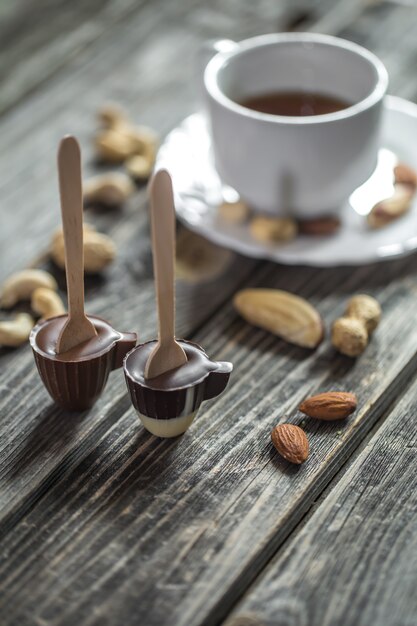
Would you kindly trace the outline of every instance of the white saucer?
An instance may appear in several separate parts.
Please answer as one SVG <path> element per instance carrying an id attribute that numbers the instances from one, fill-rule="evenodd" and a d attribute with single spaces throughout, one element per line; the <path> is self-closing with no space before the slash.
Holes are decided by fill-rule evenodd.
<path id="1" fill-rule="evenodd" d="M 340 265 L 358 265 L 406 255 L 417 249 L 417 195 L 409 214 L 379 231 L 369 231 L 364 217 L 378 200 L 388 196 L 392 190 L 393 177 L 392 168 L 398 159 L 417 169 L 417 105 L 396 97 L 387 97 L 384 110 L 382 142 L 377 169 L 369 180 L 353 193 L 341 214 L 342 226 L 338 233 L 327 237 L 300 236 L 288 243 L 270 245 L 259 242 L 252 238 L 246 224 L 235 225 L 227 222 L 218 215 L 218 207 L 225 199 L 231 201 L 238 198 L 236 192 L 222 184 L 214 167 L 210 137 L 205 117 L 199 113 L 187 118 L 167 136 L 158 154 L 156 167 L 165 167 L 172 173 L 178 217 L 186 226 L 217 244 L 251 257 L 269 259 L 281 263 L 328 267 Z"/>

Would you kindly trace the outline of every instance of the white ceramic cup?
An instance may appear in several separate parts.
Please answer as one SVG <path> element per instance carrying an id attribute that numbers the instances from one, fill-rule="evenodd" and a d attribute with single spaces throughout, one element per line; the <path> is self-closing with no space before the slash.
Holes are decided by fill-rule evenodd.
<path id="1" fill-rule="evenodd" d="M 223 181 L 234 188 L 253 209 L 277 215 L 288 214 L 306 218 L 337 213 L 352 192 L 370 176 L 376 166 L 383 100 L 388 84 L 388 73 L 381 61 L 369 51 L 348 41 L 325 35 L 305 33 L 280 33 L 260 36 L 243 41 L 227 52 L 219 52 L 208 63 L 204 73 L 204 86 L 210 120 L 216 167 Z M 238 104 L 251 96 L 280 91 L 298 91 L 302 90 L 333 96 L 352 104 L 343 110 L 323 115 L 295 117 L 264 114 Z"/>

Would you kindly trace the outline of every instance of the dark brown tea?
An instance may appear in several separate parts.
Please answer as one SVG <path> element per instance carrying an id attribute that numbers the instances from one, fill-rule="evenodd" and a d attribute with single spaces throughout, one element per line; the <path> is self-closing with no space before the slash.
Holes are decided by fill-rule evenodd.
<path id="1" fill-rule="evenodd" d="M 339 111 L 352 105 L 345 101 L 335 97 L 319 93 L 296 91 L 279 91 L 266 93 L 250 97 L 240 102 L 241 105 L 250 109 L 264 113 L 275 115 L 288 116 L 308 116 L 321 115 Z"/>

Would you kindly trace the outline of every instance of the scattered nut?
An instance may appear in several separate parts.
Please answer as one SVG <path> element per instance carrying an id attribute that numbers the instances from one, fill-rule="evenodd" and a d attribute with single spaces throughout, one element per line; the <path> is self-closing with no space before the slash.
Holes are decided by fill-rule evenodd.
<path id="1" fill-rule="evenodd" d="M 338 319 L 333 323 L 332 332 L 332 344 L 338 351 L 345 355 L 352 357 L 359 356 L 366 348 L 368 341 L 368 334 L 363 322 L 357 319 L 348 317 L 343 317 Z"/>
<path id="2" fill-rule="evenodd" d="M 153 165 L 158 147 L 159 143 L 159 139 L 156 133 L 150 128 L 146 126 L 130 126 L 129 132 L 134 148 L 135 155 L 136 154 L 142 155 L 149 159 Z"/>
<path id="3" fill-rule="evenodd" d="M 95 138 L 95 145 L 97 157 L 103 161 L 117 164 L 118 163 L 122 163 L 133 154 L 135 153 L 135 144 L 130 135 L 122 131 L 122 132 L 116 127 L 99 132 Z"/>
<path id="4" fill-rule="evenodd" d="M 154 160 L 147 157 L 143 155 L 135 155 L 126 160 L 125 164 L 129 175 L 135 180 L 142 181 L 147 180 L 150 176 L 153 170 Z"/>
<path id="5" fill-rule="evenodd" d="M 357 398 L 353 393 L 343 392 L 325 392 L 305 399 L 299 406 L 300 411 L 310 417 L 327 421 L 337 420 L 346 418 L 357 409 Z"/>
<path id="6" fill-rule="evenodd" d="M 99 204 L 111 208 L 117 207 L 123 204 L 134 192 L 134 187 L 130 178 L 125 174 L 117 172 L 113 172 L 97 176 L 87 181 L 84 185 L 84 201 L 86 205 L 91 204 Z"/>
<path id="7" fill-rule="evenodd" d="M 253 237 L 261 242 L 272 243 L 278 243 L 293 240 L 297 235 L 298 228 L 295 220 L 288 218 L 278 218 L 262 216 L 257 216 L 252 219 L 249 226 L 250 231 Z"/>
<path id="8" fill-rule="evenodd" d="M 295 464 L 301 464 L 306 461 L 309 455 L 309 443 L 305 432 L 297 426 L 290 424 L 279 424 L 272 430 L 271 435 L 272 442 L 277 451 L 288 461 Z"/>
<path id="9" fill-rule="evenodd" d="M 223 202 L 219 207 L 219 214 L 221 218 L 230 223 L 236 224 L 240 224 L 245 222 L 248 218 L 250 213 L 249 207 L 242 201 L 237 201 L 235 202 Z"/>
<path id="10" fill-rule="evenodd" d="M 331 216 L 321 218 L 305 220 L 300 220 L 298 224 L 300 234 L 310 235 L 315 236 L 320 236 L 331 235 L 335 233 L 340 229 L 341 223 L 340 218 Z"/>
<path id="11" fill-rule="evenodd" d="M 38 315 L 45 319 L 66 313 L 64 305 L 59 295 L 54 290 L 42 287 L 37 289 L 32 293 L 31 306 L 32 310 Z"/>
<path id="12" fill-rule="evenodd" d="M 324 326 L 318 311 L 304 299 L 298 296 L 281 290 L 267 289 L 246 289 L 237 293 L 234 298 L 234 305 L 236 309 L 245 320 L 254 325 L 269 331 L 289 342 L 302 347 L 314 348 L 322 341 L 324 334 Z"/>
<path id="13" fill-rule="evenodd" d="M 412 199 L 414 194 L 414 190 L 410 185 L 402 184 L 396 184 L 394 187 L 394 193 L 389 197 L 381 201 L 374 205 L 367 217 L 368 224 L 371 228 L 375 229 L 383 227 L 407 213 L 410 208 Z"/>
<path id="14" fill-rule="evenodd" d="M 355 318 L 363 322 L 368 333 L 371 334 L 377 327 L 380 321 L 382 312 L 378 301 L 374 298 L 365 294 L 358 294 L 350 299 L 347 306 L 346 313 L 347 317 Z"/>
<path id="15" fill-rule="evenodd" d="M 0 346 L 11 347 L 17 347 L 26 342 L 34 325 L 34 321 L 31 316 L 25 313 L 17 314 L 14 319 L 0 322 Z"/>
<path id="16" fill-rule="evenodd" d="M 52 275 L 45 271 L 36 269 L 26 269 L 12 275 L 4 282 L 0 299 L 0 306 L 7 308 L 12 307 L 20 301 L 25 300 L 30 300 L 32 294 L 35 289 L 39 287 L 45 287 L 53 290 L 57 290 L 57 284 Z"/>
<path id="17" fill-rule="evenodd" d="M 116 104 L 109 103 L 103 106 L 98 110 L 97 115 L 98 120 L 101 126 L 105 128 L 113 128 L 120 125 L 124 125 L 128 123 L 127 115 L 123 108 Z"/>
<path id="18" fill-rule="evenodd" d="M 98 158 L 103 161 L 113 163 L 122 163 L 133 157 L 139 156 L 143 159 L 128 163 L 129 173 L 136 179 L 146 179 L 150 176 L 154 163 L 158 146 L 158 137 L 153 130 L 145 126 L 136 126 L 131 123 L 124 110 L 116 105 L 109 104 L 101 108 L 98 112 L 98 119 L 101 127 L 95 138 L 95 147 Z"/>
<path id="19" fill-rule="evenodd" d="M 97 273 L 102 270 L 114 260 L 116 253 L 116 248 L 111 238 L 94 230 L 90 226 L 84 227 L 84 269 L 86 273 Z M 65 269 L 65 248 L 64 239 L 62 231 L 58 231 L 54 236 L 52 240 L 50 254 L 55 263 L 61 268 Z"/>
<path id="20" fill-rule="evenodd" d="M 399 163 L 394 169 L 394 173 L 395 183 L 398 183 L 408 185 L 415 189 L 417 188 L 417 172 L 409 166 L 403 163 Z"/>

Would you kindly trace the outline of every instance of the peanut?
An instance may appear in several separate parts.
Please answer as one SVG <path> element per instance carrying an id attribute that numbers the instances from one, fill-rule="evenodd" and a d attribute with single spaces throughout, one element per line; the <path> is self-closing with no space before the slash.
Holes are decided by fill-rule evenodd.
<path id="1" fill-rule="evenodd" d="M 116 253 L 116 249 L 114 244 L 110 237 L 97 232 L 90 227 L 84 227 L 84 269 L 86 273 L 97 273 L 102 270 L 114 260 Z M 52 240 L 50 254 L 55 263 L 61 268 L 65 269 L 65 245 L 62 231 L 58 231 L 54 236 Z"/>
<path id="2" fill-rule="evenodd" d="M 346 316 L 360 320 L 364 324 L 369 335 L 375 330 L 379 323 L 382 314 L 380 305 L 376 299 L 366 294 L 359 294 L 354 296 L 349 300 L 346 311 Z"/>
<path id="3" fill-rule="evenodd" d="M 34 321 L 31 316 L 25 313 L 22 313 L 17 315 L 14 319 L 0 322 L 0 345 L 8 347 L 17 347 L 26 342 L 34 325 Z"/>
<path id="4" fill-rule="evenodd" d="M 59 295 L 54 291 L 50 289 L 41 287 L 36 289 L 32 294 L 31 305 L 32 310 L 38 315 L 45 319 L 56 316 L 61 315 L 65 313 L 65 307 Z"/>
<path id="5" fill-rule="evenodd" d="M 338 319 L 333 323 L 332 332 L 332 344 L 338 351 L 347 356 L 352 357 L 358 357 L 365 349 L 368 342 L 368 334 L 365 326 L 362 321 L 354 318 L 343 317 Z"/>
<path id="6" fill-rule="evenodd" d="M 45 271 L 37 269 L 26 269 L 10 276 L 5 282 L 2 289 L 0 301 L 0 305 L 5 308 L 10 308 L 14 306 L 19 302 L 23 300 L 28 300 L 31 298 L 33 291 L 39 287 L 45 287 L 53 290 L 57 290 L 57 284 L 52 275 Z"/>
<path id="7" fill-rule="evenodd" d="M 111 208 L 117 207 L 123 204 L 134 192 L 134 187 L 129 177 L 122 173 L 114 172 L 97 176 L 87 181 L 84 185 L 84 200 L 85 204 L 99 204 Z"/>

